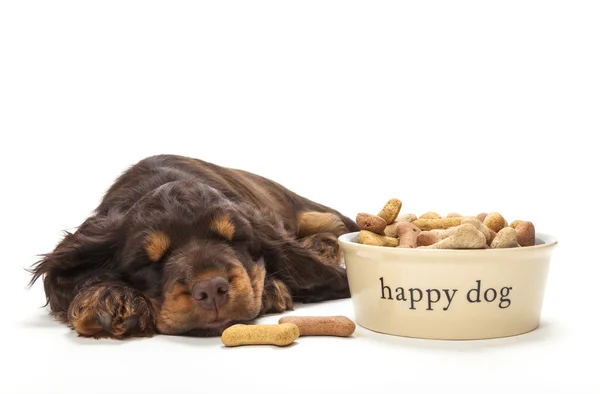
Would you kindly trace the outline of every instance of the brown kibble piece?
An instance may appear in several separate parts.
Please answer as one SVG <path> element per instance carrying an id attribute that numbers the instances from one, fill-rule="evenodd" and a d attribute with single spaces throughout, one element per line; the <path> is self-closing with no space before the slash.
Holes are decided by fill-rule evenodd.
<path id="1" fill-rule="evenodd" d="M 486 245 L 486 240 L 484 235 L 474 226 L 471 224 L 468 223 L 459 225 L 453 233 L 453 234 L 445 238 L 430 246 L 424 246 L 421 248 L 440 249 L 483 249 Z"/>
<path id="2" fill-rule="evenodd" d="M 490 245 L 491 245 L 491 243 L 495 238 L 497 234 L 496 232 L 490 229 L 489 232 L 490 230 L 490 238 L 487 244 Z"/>
<path id="3" fill-rule="evenodd" d="M 396 238 L 379 235 L 369 231 L 365 230 L 361 230 L 358 235 L 358 243 L 363 244 L 376 246 L 397 247 L 399 243 L 398 239 Z"/>
<path id="4" fill-rule="evenodd" d="M 496 212 L 491 212 L 493 213 L 488 214 L 484 220 L 483 222 L 487 227 L 491 229 L 497 233 L 502 229 L 505 227 L 507 227 L 507 223 L 505 219 L 501 214 Z"/>
<path id="5" fill-rule="evenodd" d="M 280 324 L 290 323 L 298 326 L 300 332 L 300 336 L 332 336 L 347 337 L 353 334 L 356 327 L 354 322 L 345 316 L 285 316 L 279 319 Z"/>
<path id="6" fill-rule="evenodd" d="M 421 230 L 412 223 L 406 222 L 401 222 L 397 227 L 399 242 L 398 247 L 405 248 L 413 248 L 417 247 L 417 238 Z"/>
<path id="7" fill-rule="evenodd" d="M 518 247 L 519 245 L 517 242 L 517 234 L 515 229 L 507 226 L 499 231 L 490 246 L 492 249 L 501 248 L 509 248 Z"/>
<path id="8" fill-rule="evenodd" d="M 524 247 L 533 246 L 535 245 L 535 228 L 532 222 L 524 221 L 517 225 L 515 229 L 517 236 L 517 242 L 520 246 Z"/>
<path id="9" fill-rule="evenodd" d="M 516 229 L 516 227 L 522 223 L 524 222 L 521 220 L 513 220 L 515 221 L 511 222 L 509 226 Z"/>
<path id="10" fill-rule="evenodd" d="M 429 246 L 434 244 L 438 242 L 442 239 L 440 235 L 433 231 L 422 231 L 418 234 L 417 239 L 417 246 Z"/>
<path id="11" fill-rule="evenodd" d="M 260 325 L 237 324 L 228 328 L 222 333 L 221 338 L 223 344 L 228 347 L 247 345 L 268 345 L 287 346 L 294 342 L 300 335 L 299 327 L 296 324 L 286 323 L 284 324 Z"/>
<path id="12" fill-rule="evenodd" d="M 394 198 L 388 201 L 385 205 L 383 209 L 381 210 L 377 216 L 379 216 L 386 220 L 387 224 L 392 224 L 396 219 L 400 211 L 403 203 L 399 200 Z"/>
<path id="13" fill-rule="evenodd" d="M 431 211 L 429 211 L 419 216 L 419 219 L 440 219 L 442 218 L 441 215 L 435 212 Z"/>
<path id="14" fill-rule="evenodd" d="M 387 224 L 385 220 L 378 216 L 373 215 L 366 213 L 359 213 L 356 218 L 356 222 L 360 229 L 370 231 L 384 236 L 384 231 Z"/>
<path id="15" fill-rule="evenodd" d="M 476 218 L 483 223 L 484 220 L 488 214 L 486 213 L 481 213 L 477 215 Z"/>
<path id="16" fill-rule="evenodd" d="M 458 217 L 453 218 L 435 219 L 418 219 L 412 222 L 416 226 L 422 230 L 445 229 L 456 226 L 460 225 L 462 218 Z"/>

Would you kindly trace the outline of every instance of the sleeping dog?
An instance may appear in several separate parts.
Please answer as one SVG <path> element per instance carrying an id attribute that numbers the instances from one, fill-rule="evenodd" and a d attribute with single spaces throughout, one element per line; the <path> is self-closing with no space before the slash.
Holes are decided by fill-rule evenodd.
<path id="1" fill-rule="evenodd" d="M 151 336 L 155 334 L 215 336 L 232 324 L 249 321 L 267 313 L 277 313 L 293 309 L 293 302 L 315 302 L 349 297 L 347 277 L 341 265 L 342 254 L 336 239 L 341 235 L 358 230 L 356 223 L 333 209 L 309 200 L 268 179 L 242 170 L 226 168 L 197 159 L 173 155 L 160 155 L 144 159 L 124 172 L 107 191 L 98 207 L 73 233 L 67 233 L 52 252 L 44 255 L 33 265 L 30 286 L 43 276 L 44 290 L 52 315 L 84 337 L 121 339 L 136 336 Z"/>

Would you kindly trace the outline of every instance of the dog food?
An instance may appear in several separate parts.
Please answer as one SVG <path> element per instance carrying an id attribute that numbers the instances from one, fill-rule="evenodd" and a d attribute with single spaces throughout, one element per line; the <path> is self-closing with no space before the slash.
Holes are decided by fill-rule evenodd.
<path id="1" fill-rule="evenodd" d="M 382 236 L 366 230 L 361 230 L 358 235 L 358 243 L 376 246 L 396 247 L 399 245 L 399 241 L 397 238 Z"/>
<path id="2" fill-rule="evenodd" d="M 476 218 L 470 217 L 466 217 L 462 219 L 461 224 L 469 223 L 475 226 L 479 231 L 483 233 L 486 239 L 486 243 L 490 246 L 492 238 L 492 235 L 493 232 L 495 237 L 495 232 L 486 226 L 480 221 Z"/>
<path id="3" fill-rule="evenodd" d="M 456 226 L 460 225 L 462 218 L 460 217 L 451 217 L 453 218 L 431 219 L 418 219 L 412 222 L 416 226 L 422 230 L 445 229 Z"/>
<path id="4" fill-rule="evenodd" d="M 356 327 L 353 321 L 344 316 L 285 316 L 280 319 L 278 323 L 282 324 L 289 323 L 294 324 L 299 327 L 300 336 L 332 336 L 347 337 L 353 334 Z"/>
<path id="5" fill-rule="evenodd" d="M 517 242 L 517 233 L 515 229 L 511 227 L 503 227 L 497 234 L 490 246 L 492 249 L 497 248 L 509 248 L 518 247 L 519 245 Z"/>
<path id="6" fill-rule="evenodd" d="M 408 222 L 401 222 L 397 227 L 398 237 L 399 243 L 398 247 L 407 248 L 413 248 L 417 247 L 417 238 L 421 230 L 412 223 Z"/>
<path id="7" fill-rule="evenodd" d="M 419 216 L 412 213 L 399 214 L 403 203 L 399 200 L 394 198 L 389 200 L 379 214 L 375 216 L 370 214 L 358 214 L 357 221 L 361 230 L 358 235 L 358 243 L 376 246 L 410 248 L 449 249 L 490 249 L 534 246 L 536 241 L 535 234 L 535 228 L 532 222 L 521 220 L 514 220 L 509 225 L 505 217 L 498 212 L 482 212 L 475 216 L 464 216 L 456 212 L 450 212 L 444 219 L 436 211 L 429 211 Z M 385 220 L 386 225 L 381 221 L 373 217 L 379 217 Z"/>
<path id="8" fill-rule="evenodd" d="M 500 214 L 496 212 L 491 212 L 493 213 L 488 214 L 483 221 L 483 224 L 497 233 L 502 229 L 507 226 L 507 223 L 504 217 Z"/>
<path id="9" fill-rule="evenodd" d="M 440 214 L 439 214 L 435 212 L 431 211 L 425 213 L 420 216 L 419 215 L 419 219 L 440 219 L 442 218 Z"/>
<path id="10" fill-rule="evenodd" d="M 467 223 L 460 225 L 453 231 L 451 235 L 429 246 L 423 246 L 423 248 L 438 249 L 479 249 L 483 248 L 487 245 L 485 236 L 472 224 Z"/>
<path id="11" fill-rule="evenodd" d="M 287 346 L 293 343 L 300 335 L 299 327 L 291 323 L 283 324 L 257 325 L 236 324 L 228 328 L 222 333 L 221 338 L 223 344 L 228 347 L 233 347 L 247 345 L 266 345 Z"/>
<path id="12" fill-rule="evenodd" d="M 515 227 L 517 237 L 517 241 L 519 245 L 524 247 L 531 246 L 535 245 L 535 228 L 532 222 L 526 221 L 519 221 L 520 223 Z"/>
<path id="13" fill-rule="evenodd" d="M 387 225 L 386 220 L 379 216 L 372 215 L 367 213 L 359 213 L 356 218 L 356 222 L 360 229 L 370 231 L 380 235 L 385 235 L 384 231 Z"/>
<path id="14" fill-rule="evenodd" d="M 403 203 L 399 200 L 394 198 L 388 201 L 385 205 L 383 209 L 379 212 L 377 216 L 381 217 L 386 220 L 387 224 L 392 224 L 396 219 L 400 211 Z"/>

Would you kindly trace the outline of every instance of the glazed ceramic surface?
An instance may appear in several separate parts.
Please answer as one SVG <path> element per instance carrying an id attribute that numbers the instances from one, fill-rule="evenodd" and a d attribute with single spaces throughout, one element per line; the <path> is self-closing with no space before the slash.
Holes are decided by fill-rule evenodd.
<path id="1" fill-rule="evenodd" d="M 466 340 L 504 337 L 526 333 L 538 327 L 540 319 L 551 256 L 558 241 L 546 234 L 536 234 L 536 246 L 505 249 L 452 250 L 392 248 L 357 244 L 357 233 L 350 233 L 339 237 L 344 256 L 355 315 L 356 323 L 370 330 L 388 334 L 417 338 Z"/>

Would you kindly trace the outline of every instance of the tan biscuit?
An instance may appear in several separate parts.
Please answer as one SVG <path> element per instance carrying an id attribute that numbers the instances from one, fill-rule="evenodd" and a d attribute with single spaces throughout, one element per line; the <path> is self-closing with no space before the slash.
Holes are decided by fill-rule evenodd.
<path id="1" fill-rule="evenodd" d="M 499 231 L 490 246 L 492 249 L 501 248 L 509 248 L 518 247 L 519 245 L 517 242 L 517 234 L 515 229 L 507 226 Z"/>
<path id="2" fill-rule="evenodd" d="M 399 242 L 398 239 L 392 237 L 382 236 L 366 230 L 361 230 L 358 235 L 358 243 L 363 244 L 376 246 L 397 247 Z"/>
<path id="3" fill-rule="evenodd" d="M 223 344 L 228 347 L 247 345 L 266 345 L 287 346 L 294 342 L 300 335 L 299 328 L 296 324 L 289 323 L 283 324 L 255 325 L 236 324 L 226 329 L 222 334 L 221 339 Z"/>
<path id="4" fill-rule="evenodd" d="M 396 220 L 396 221 L 403 222 L 412 222 L 417 219 L 417 216 L 415 214 L 411 213 L 407 213 L 405 214 L 399 215 Z"/>
<path id="5" fill-rule="evenodd" d="M 385 236 L 397 238 L 398 236 L 397 230 L 397 226 L 402 222 L 397 220 L 391 224 L 386 226 L 386 228 L 384 230 L 384 234 Z"/>
<path id="6" fill-rule="evenodd" d="M 353 321 L 344 316 L 287 316 L 280 318 L 279 324 L 290 323 L 297 325 L 300 331 L 300 336 L 331 336 L 348 337 L 354 333 L 356 327 Z"/>
<path id="7" fill-rule="evenodd" d="M 388 201 L 385 205 L 383 209 L 381 210 L 377 216 L 379 216 L 386 220 L 387 224 L 393 223 L 396 219 L 400 211 L 403 203 L 399 200 L 394 198 Z"/>
<path id="8" fill-rule="evenodd" d="M 502 229 L 507 226 L 507 223 L 505 219 L 501 214 L 496 212 L 491 212 L 493 213 L 488 214 L 484 220 L 483 222 L 487 227 L 491 229 L 497 233 Z"/>
<path id="9" fill-rule="evenodd" d="M 458 217 L 453 218 L 433 219 L 418 219 L 412 222 L 416 226 L 422 230 L 445 229 L 456 226 L 460 225 L 462 218 Z"/>
<path id="10" fill-rule="evenodd" d="M 440 219 L 442 218 L 441 215 L 436 212 L 430 211 L 419 216 L 419 219 Z"/>
<path id="11" fill-rule="evenodd" d="M 441 249 L 483 249 L 486 245 L 486 240 L 484 235 L 474 226 L 471 224 L 467 223 L 459 225 L 452 235 L 447 237 L 430 246 L 424 246 L 420 248 Z"/>
<path id="12" fill-rule="evenodd" d="M 469 223 L 474 225 L 479 231 L 483 233 L 486 238 L 486 242 L 488 245 L 491 241 L 491 230 L 481 222 L 475 217 L 464 217 L 461 222 L 461 224 Z"/>

